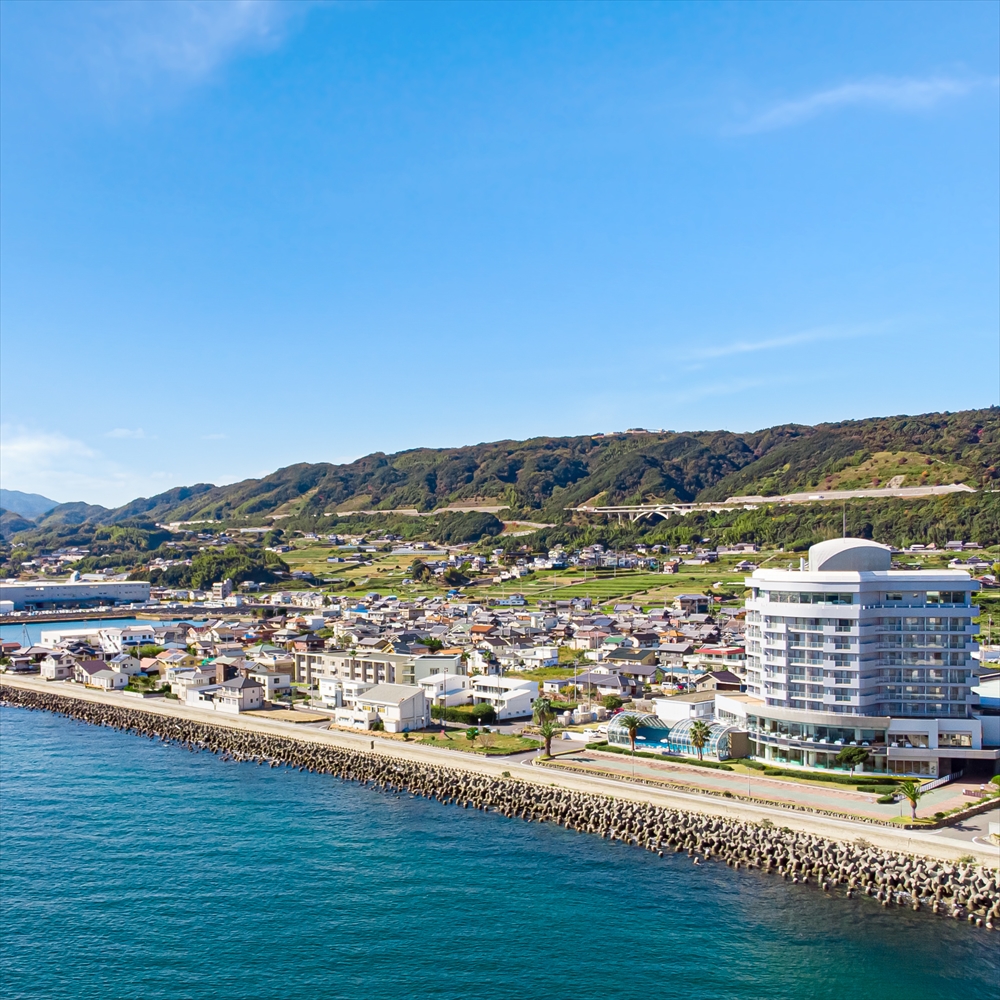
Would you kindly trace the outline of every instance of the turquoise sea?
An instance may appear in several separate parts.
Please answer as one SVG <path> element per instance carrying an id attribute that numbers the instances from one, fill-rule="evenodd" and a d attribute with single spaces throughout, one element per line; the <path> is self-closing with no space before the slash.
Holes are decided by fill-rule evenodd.
<path id="1" fill-rule="evenodd" d="M 992 1000 L 1000 994 L 1000 936 L 906 910 L 885 911 L 868 900 L 824 899 L 818 890 L 711 863 L 694 867 L 684 854 L 665 858 L 570 831 L 383 793 L 320 775 L 222 761 L 212 756 L 42 713 L 6 707 L 0 710 L 0 989 L 4 998 L 351 998 L 407 1000 L 599 1000 L 759 998 L 770 1000 Z"/>

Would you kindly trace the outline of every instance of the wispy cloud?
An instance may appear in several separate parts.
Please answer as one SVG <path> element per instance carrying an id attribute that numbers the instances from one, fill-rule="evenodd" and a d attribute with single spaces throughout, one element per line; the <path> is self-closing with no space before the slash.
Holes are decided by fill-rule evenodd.
<path id="1" fill-rule="evenodd" d="M 157 474 L 149 475 L 129 465 L 123 465 L 84 442 L 59 432 L 40 430 L 12 424 L 2 424 L 0 428 L 0 486 L 65 498 L 70 501 L 82 500 L 112 506 L 126 498 L 139 495 L 150 479 L 157 479 Z"/>
<path id="2" fill-rule="evenodd" d="M 742 340 L 719 344 L 715 344 L 694 350 L 686 356 L 692 360 L 713 360 L 737 355 L 761 352 L 821 341 L 851 339 L 864 336 L 875 336 L 887 331 L 891 324 L 887 323 L 853 326 L 828 326 L 809 329 L 790 334 L 763 338 L 754 340 Z"/>
<path id="3" fill-rule="evenodd" d="M 3 52 L 12 88 L 34 96 L 43 91 L 54 94 L 63 103 L 90 102 L 95 98 L 110 109 L 126 102 L 144 107 L 212 77 L 223 66 L 241 55 L 277 49 L 314 5 L 310 0 L 80 0 L 66 4 L 20 5 L 4 15 Z"/>
<path id="4" fill-rule="evenodd" d="M 296 9 L 296 4 L 266 0 L 182 0 L 120 3 L 116 1 L 99 7 L 99 26 L 102 43 L 97 54 L 113 72 L 125 71 L 142 75 L 159 72 L 194 79 L 204 77 L 239 50 L 271 48 L 282 40 L 285 27 Z"/>
<path id="5" fill-rule="evenodd" d="M 145 439 L 146 435 L 142 428 L 131 429 L 123 428 L 116 428 L 107 432 L 105 436 L 109 438 L 118 439 L 131 439 L 136 440 Z"/>
<path id="6" fill-rule="evenodd" d="M 989 80 L 938 76 L 925 79 L 901 78 L 884 78 L 847 83 L 775 105 L 732 130 L 744 134 L 776 130 L 800 124 L 825 113 L 852 106 L 866 106 L 892 111 L 912 112 L 931 108 L 946 100 L 961 97 L 986 87 L 997 87 L 996 78 Z"/>

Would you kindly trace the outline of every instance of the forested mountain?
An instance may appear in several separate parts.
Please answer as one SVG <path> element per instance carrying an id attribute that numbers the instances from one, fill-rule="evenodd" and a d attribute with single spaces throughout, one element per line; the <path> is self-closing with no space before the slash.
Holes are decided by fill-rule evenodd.
<path id="1" fill-rule="evenodd" d="M 732 495 L 780 493 L 822 487 L 828 489 L 893 484 L 908 485 L 963 482 L 978 488 L 1000 479 L 1000 406 L 982 410 L 868 419 L 812 426 L 784 425 L 742 435 L 725 431 L 637 433 L 505 441 L 448 449 L 415 449 L 391 455 L 376 453 L 342 466 L 325 463 L 293 465 L 266 476 L 221 487 L 199 484 L 140 499 L 113 510 L 82 504 L 61 504 L 38 521 L 41 527 L 86 523 L 107 525 L 133 521 L 217 520 L 257 523 L 274 514 L 306 518 L 337 512 L 415 508 L 426 512 L 458 503 L 508 504 L 509 516 L 560 522 L 567 519 L 565 508 L 589 502 L 609 504 L 658 500 L 720 500 Z"/>

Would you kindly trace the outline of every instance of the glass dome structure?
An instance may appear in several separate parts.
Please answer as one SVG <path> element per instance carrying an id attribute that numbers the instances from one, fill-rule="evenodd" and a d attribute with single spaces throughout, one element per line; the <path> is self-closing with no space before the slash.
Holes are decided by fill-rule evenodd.
<path id="1" fill-rule="evenodd" d="M 613 717 L 608 725 L 607 736 L 609 744 L 625 747 L 631 747 L 628 731 L 620 722 L 630 714 L 637 716 L 640 722 L 636 732 L 636 750 L 683 756 L 697 756 L 698 751 L 691 740 L 691 729 L 696 719 L 683 720 L 672 727 L 655 715 L 644 713 L 633 713 L 623 712 Z M 708 737 L 701 754 L 713 756 L 721 761 L 730 758 L 730 733 L 737 731 L 736 727 L 716 722 L 710 722 Z"/>
<path id="2" fill-rule="evenodd" d="M 716 722 L 708 723 L 709 733 L 702 751 L 702 755 L 712 755 L 721 761 L 730 757 L 730 733 L 735 732 L 736 727 Z M 676 724 L 669 731 L 669 741 L 670 753 L 697 757 L 698 752 L 691 740 L 691 728 L 697 720 L 687 719 Z"/>
<path id="3" fill-rule="evenodd" d="M 654 714 L 633 712 L 626 712 L 617 713 L 609 722 L 607 730 L 607 737 L 610 744 L 627 747 L 631 746 L 628 730 L 621 724 L 621 720 L 630 715 L 637 717 L 640 723 L 636 733 L 636 749 L 656 751 L 661 749 L 661 741 L 667 737 L 670 729 L 669 725 Z"/>

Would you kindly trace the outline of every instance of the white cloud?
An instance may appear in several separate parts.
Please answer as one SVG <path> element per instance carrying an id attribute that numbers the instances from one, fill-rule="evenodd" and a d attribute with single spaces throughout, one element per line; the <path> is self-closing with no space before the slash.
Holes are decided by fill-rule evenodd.
<path id="1" fill-rule="evenodd" d="M 113 459 L 83 442 L 61 433 L 27 428 L 22 425 L 0 424 L 0 485 L 6 488 L 39 493 L 52 497 L 61 497 L 68 501 L 82 501 L 114 506 L 133 496 L 141 495 L 150 477 L 120 464 Z"/>
<path id="2" fill-rule="evenodd" d="M 107 432 L 105 436 L 109 438 L 118 439 L 144 439 L 146 436 L 142 428 L 133 429 L 121 428 L 116 428 Z"/>
<path id="3" fill-rule="evenodd" d="M 985 86 L 997 87 L 997 79 L 988 81 L 947 77 L 934 77 L 925 79 L 897 79 L 887 78 L 848 83 L 816 92 L 798 99 L 779 103 L 734 129 L 739 133 L 754 133 L 774 130 L 797 125 L 827 112 L 850 106 L 867 106 L 893 111 L 911 112 L 928 109 L 947 99 L 961 97 Z"/>

